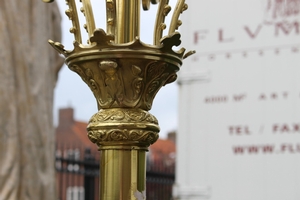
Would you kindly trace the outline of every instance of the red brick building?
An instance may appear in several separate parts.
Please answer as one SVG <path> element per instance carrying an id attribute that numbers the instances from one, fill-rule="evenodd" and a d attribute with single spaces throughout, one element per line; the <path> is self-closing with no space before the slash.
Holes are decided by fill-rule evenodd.
<path id="1" fill-rule="evenodd" d="M 150 146 L 148 156 L 147 154 L 148 163 L 147 170 L 151 170 L 167 172 L 174 172 L 175 168 L 176 155 L 175 134 L 175 132 L 172 132 L 168 134 L 168 138 L 166 139 L 161 139 L 157 140 L 154 144 Z"/>
<path id="2" fill-rule="evenodd" d="M 97 150 L 97 146 L 90 141 L 87 136 L 87 130 L 86 132 L 87 123 L 83 122 L 76 121 L 74 118 L 74 112 L 73 108 L 65 108 L 59 110 L 59 121 L 58 126 L 56 129 L 56 157 L 62 159 L 57 159 L 56 163 L 57 175 L 57 187 L 58 195 L 60 200 L 84 200 L 84 194 L 88 192 L 93 198 L 90 199 L 96 199 L 97 194 L 98 190 L 94 191 L 94 188 L 98 188 L 98 178 L 92 177 L 86 175 L 86 169 L 84 169 L 84 164 L 80 161 L 93 160 L 99 160 L 99 154 Z M 94 187 L 92 190 L 93 194 L 88 191 L 84 191 L 84 184 L 88 182 Z M 97 169 L 96 173 L 99 173 Z"/>

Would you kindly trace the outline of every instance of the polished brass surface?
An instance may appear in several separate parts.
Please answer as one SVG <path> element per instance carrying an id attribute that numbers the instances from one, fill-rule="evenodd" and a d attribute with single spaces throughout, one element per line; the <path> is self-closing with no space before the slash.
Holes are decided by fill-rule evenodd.
<path id="1" fill-rule="evenodd" d="M 74 50 L 66 50 L 62 44 L 49 40 L 49 42 L 57 51 L 65 56 L 65 61 L 71 70 L 77 73 L 90 88 L 96 98 L 99 110 L 90 120 L 87 128 L 89 139 L 98 145 L 101 155 L 101 167 L 100 200 L 135 200 L 146 199 L 146 188 L 145 184 L 146 178 L 146 152 L 149 146 L 158 139 L 159 128 L 157 119 L 147 111 L 151 109 L 153 100 L 161 87 L 176 80 L 176 73 L 182 64 L 182 59 L 194 53 L 194 50 L 186 53 L 184 48 L 174 52 L 173 47 L 180 45 L 180 34 L 175 31 L 182 24 L 178 17 L 187 7 L 184 0 L 178 0 L 171 22 L 168 35 L 163 36 L 163 30 L 166 29 L 165 18 L 170 11 L 169 0 L 106 0 L 106 31 L 96 28 L 90 0 L 81 0 L 82 6 L 81 11 L 87 20 L 84 26 L 88 33 L 88 43 L 83 45 L 75 0 L 66 0 L 69 9 L 65 12 L 73 24 L 70 32 L 74 34 Z M 140 39 L 140 6 L 145 10 L 149 10 L 152 4 L 159 4 L 154 29 L 154 44 L 145 44 Z"/>
<path id="2" fill-rule="evenodd" d="M 106 167 L 100 167 L 100 174 L 101 178 L 100 187 L 100 199 L 106 200 L 113 199 L 117 200 L 118 199 L 146 199 L 146 150 L 135 149 L 133 146 L 132 149 L 122 149 L 118 150 L 114 149 L 114 146 L 111 146 L 112 149 L 108 149 L 102 150 L 101 165 Z"/>
<path id="3" fill-rule="evenodd" d="M 115 38 L 115 42 L 116 44 L 120 44 L 130 42 L 134 40 L 134 38 L 139 36 L 139 30 L 140 30 L 139 26 L 140 4 L 140 0 L 132 0 L 128 1 L 120 0 L 115 0 L 115 8 L 116 12 L 115 21 L 115 32 L 114 34 Z"/>

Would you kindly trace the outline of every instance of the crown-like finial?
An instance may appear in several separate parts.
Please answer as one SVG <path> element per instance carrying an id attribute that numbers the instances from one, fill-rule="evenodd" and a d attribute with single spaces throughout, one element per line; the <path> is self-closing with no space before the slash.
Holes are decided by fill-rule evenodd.
<path id="1" fill-rule="evenodd" d="M 178 0 L 174 11 L 171 20 L 169 27 L 168 35 L 163 36 L 163 31 L 168 27 L 165 23 L 165 17 L 171 12 L 171 7 L 169 4 L 169 0 L 134 0 L 130 1 L 120 0 L 106 0 L 106 35 L 112 35 L 114 39 L 111 42 L 115 44 L 123 44 L 132 42 L 140 37 L 140 2 L 145 11 L 150 9 L 150 4 L 158 4 L 155 24 L 153 28 L 153 38 L 154 40 L 152 45 L 157 46 L 161 46 L 162 39 L 165 37 L 171 37 L 176 31 L 182 23 L 179 19 L 180 16 L 188 7 L 184 0 Z M 78 15 L 79 13 L 77 9 L 75 0 L 66 0 L 66 4 L 70 7 L 66 10 L 66 14 L 72 22 L 72 26 L 69 31 L 74 34 L 75 42 L 82 44 L 82 33 Z M 93 36 L 96 29 L 92 6 L 90 0 L 78 0 L 82 3 L 82 7 L 79 9 L 83 14 L 87 22 L 83 26 L 87 32 L 88 36 L 88 45 L 92 45 L 90 39 Z M 188 52 L 184 57 L 184 58 L 192 54 L 194 52 Z M 54 0 L 42 0 L 45 2 L 51 2 Z"/>

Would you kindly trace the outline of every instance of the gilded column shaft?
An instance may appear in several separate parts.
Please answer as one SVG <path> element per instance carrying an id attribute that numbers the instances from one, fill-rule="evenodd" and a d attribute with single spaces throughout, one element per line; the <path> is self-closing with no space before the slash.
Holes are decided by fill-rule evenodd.
<path id="1" fill-rule="evenodd" d="M 145 178 L 146 170 L 146 151 L 133 146 L 129 147 L 134 149 L 120 149 L 120 145 L 117 146 L 111 146 L 104 150 L 101 150 L 101 168 L 100 174 L 101 178 L 100 189 L 101 199 L 109 199 L 113 200 L 128 199 L 146 199 L 146 176 Z"/>

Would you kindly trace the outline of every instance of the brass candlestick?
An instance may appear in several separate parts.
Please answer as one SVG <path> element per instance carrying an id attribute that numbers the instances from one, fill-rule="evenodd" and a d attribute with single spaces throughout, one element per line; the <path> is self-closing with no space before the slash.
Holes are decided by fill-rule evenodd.
<path id="1" fill-rule="evenodd" d="M 69 8 L 66 13 L 72 22 L 73 26 L 70 31 L 75 36 L 74 49 L 70 51 L 64 49 L 62 44 L 49 40 L 49 42 L 57 51 L 65 56 L 65 62 L 72 71 L 76 72 L 91 89 L 97 101 L 99 110 L 90 120 L 87 128 L 89 140 L 97 144 L 101 153 L 100 178 L 100 200 L 125 200 L 146 199 L 146 152 L 149 146 L 158 139 L 159 128 L 157 119 L 147 111 L 151 109 L 154 97 L 161 87 L 176 80 L 177 74 L 183 59 L 195 52 L 191 51 L 184 55 L 186 49 L 182 48 L 178 51 L 171 50 L 173 46 L 178 46 L 181 42 L 179 33 L 175 31 L 182 24 L 178 17 L 187 7 L 184 0 L 178 0 L 177 5 L 173 13 L 168 36 L 162 37 L 163 31 L 166 27 L 164 20 L 171 8 L 168 4 L 169 0 L 106 0 L 107 22 L 106 32 L 101 29 L 96 29 L 90 0 L 79 0 L 83 5 L 81 9 L 86 19 L 85 28 L 89 37 L 88 44 L 82 44 L 81 34 L 75 0 L 65 0 Z M 140 11 L 141 3 L 144 10 L 148 10 L 151 3 L 159 3 L 154 30 L 154 44 L 145 44 L 139 40 Z"/>

